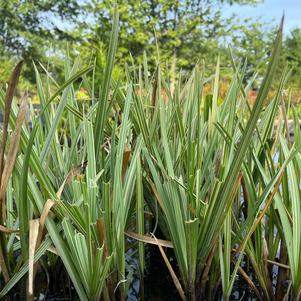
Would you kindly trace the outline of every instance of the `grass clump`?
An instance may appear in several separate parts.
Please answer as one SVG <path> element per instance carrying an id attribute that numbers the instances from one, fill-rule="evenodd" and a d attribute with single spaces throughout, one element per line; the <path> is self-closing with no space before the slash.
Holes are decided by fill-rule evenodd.
<path id="1" fill-rule="evenodd" d="M 1 180 L 1 227 L 0 262 L 4 283 L 0 295 L 4 296 L 29 272 L 27 298 L 32 301 L 38 265 L 53 252 L 60 257 L 80 299 L 85 300 L 125 300 L 130 283 L 125 257 L 130 244 L 127 235 L 136 238 L 137 257 L 142 283 L 145 266 L 145 243 L 157 245 L 182 300 L 215 300 L 222 291 L 224 300 L 230 300 L 238 272 L 260 300 L 279 300 L 289 295 L 296 301 L 300 296 L 301 289 L 300 264 L 300 162 L 300 131 L 298 117 L 294 114 L 295 142 L 290 142 L 286 116 L 280 114 L 289 109 L 282 101 L 283 93 L 290 71 L 284 70 L 277 93 L 266 107 L 265 103 L 278 63 L 282 40 L 282 22 L 275 40 L 274 49 L 254 106 L 250 108 L 247 97 L 255 77 L 245 81 L 246 64 L 238 64 L 232 59 L 233 72 L 232 79 L 222 104 L 218 104 L 220 69 L 218 61 L 214 76 L 206 79 L 203 67 L 196 66 L 191 75 L 171 83 L 158 65 L 154 74 L 150 77 L 146 57 L 142 65 L 126 67 L 127 80 L 123 82 L 111 79 L 118 36 L 118 13 L 116 7 L 106 67 L 101 87 L 94 86 L 95 64 L 84 68 L 79 58 L 72 64 L 66 59 L 65 68 L 66 79 L 63 84 L 58 85 L 44 66 L 47 80 L 42 81 L 42 75 L 35 65 L 37 86 L 41 107 L 39 116 L 31 109 L 32 130 L 23 120 L 24 102 L 18 107 L 12 97 L 21 65 L 16 67 L 7 91 L 0 91 L 0 106 L 5 112 L 2 143 Z M 150 212 L 163 237 L 157 237 L 158 232 L 146 233 L 146 211 Z M 83 106 L 75 98 L 83 88 L 90 104 Z M 212 97 L 203 97 L 203 90 L 208 81 L 212 82 Z M 166 247 L 172 248 L 177 264 L 171 263 L 166 253 Z M 14 129 L 14 135 L 7 135 L 9 129 Z M 272 270 L 278 268 L 276 280 Z M 290 287 L 284 286 L 287 280 L 291 281 Z M 11 146 L 5 149 L 6 139 Z M 279 121 L 275 131 L 275 118 Z"/>

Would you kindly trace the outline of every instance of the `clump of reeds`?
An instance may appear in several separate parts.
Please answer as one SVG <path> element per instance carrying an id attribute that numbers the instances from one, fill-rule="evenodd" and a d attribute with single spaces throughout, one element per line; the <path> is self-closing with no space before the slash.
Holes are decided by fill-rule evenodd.
<path id="1" fill-rule="evenodd" d="M 291 108 L 282 101 L 283 93 L 290 71 L 285 69 L 273 99 L 266 105 L 266 99 L 277 67 L 282 40 L 282 22 L 275 40 L 273 53 L 254 106 L 250 108 L 247 97 L 255 77 L 245 80 L 246 64 L 238 64 L 232 59 L 233 72 L 232 80 L 222 105 L 218 104 L 220 69 L 218 61 L 214 77 L 206 78 L 202 67 L 197 65 L 187 80 L 178 75 L 178 81 L 172 84 L 159 65 L 150 77 L 146 55 L 142 66 L 126 69 L 126 81 L 113 81 L 112 77 L 118 34 L 118 13 L 116 8 L 107 60 L 101 87 L 97 87 L 94 80 L 95 64 L 84 68 L 78 57 L 72 66 L 69 59 L 65 64 L 66 81 L 59 85 L 44 66 L 35 66 L 38 95 L 42 106 L 38 117 L 29 102 L 32 130 L 25 121 L 26 94 L 19 109 L 13 96 L 22 64 L 17 65 L 6 91 L 0 90 L 0 107 L 5 112 L 0 157 L 0 263 L 4 283 L 0 296 L 4 296 L 28 273 L 27 298 L 33 300 L 35 278 L 40 259 L 51 252 L 60 257 L 81 300 L 126 300 L 128 285 L 125 256 L 128 244 L 127 235 L 137 240 L 138 260 L 142 282 L 145 266 L 145 244 L 150 243 L 157 245 L 182 300 L 216 300 L 217 292 L 222 291 L 224 300 L 229 300 L 238 272 L 260 300 L 301 299 L 301 219 L 300 196 L 301 156 L 299 152 L 301 140 L 298 116 L 294 114 L 295 130 L 294 144 L 290 140 L 285 112 Z M 164 237 L 145 232 L 145 215 L 148 211 L 158 225 Z M 87 91 L 89 107 L 82 108 L 76 98 L 76 91 L 83 88 Z M 203 97 L 203 88 L 209 81 L 213 83 L 212 97 Z M 172 248 L 177 264 L 171 264 L 166 254 L 166 248 Z M 276 118 L 284 121 L 274 128 Z M 20 251 L 21 257 L 14 256 Z"/>

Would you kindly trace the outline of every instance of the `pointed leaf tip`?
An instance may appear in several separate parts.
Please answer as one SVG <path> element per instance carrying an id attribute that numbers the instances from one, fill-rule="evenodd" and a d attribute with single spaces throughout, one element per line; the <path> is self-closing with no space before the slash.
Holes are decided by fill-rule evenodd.
<path id="1" fill-rule="evenodd" d="M 279 29 L 279 31 L 283 32 L 284 22 L 285 17 L 285 13 L 283 10 L 283 13 L 280 24 Z"/>

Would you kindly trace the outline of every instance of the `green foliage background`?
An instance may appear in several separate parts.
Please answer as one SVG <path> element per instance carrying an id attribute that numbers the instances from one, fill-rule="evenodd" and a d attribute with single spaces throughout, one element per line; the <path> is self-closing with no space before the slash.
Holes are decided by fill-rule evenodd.
<path id="1" fill-rule="evenodd" d="M 206 60 L 206 69 L 210 75 L 214 69 L 217 57 L 221 58 L 222 72 L 226 73 L 230 66 L 224 65 L 229 59 L 229 50 L 227 46 L 231 45 L 233 55 L 242 59 L 247 59 L 247 67 L 249 75 L 257 68 L 260 74 L 263 72 L 270 47 L 271 39 L 275 32 L 274 24 L 266 24 L 259 19 L 255 20 L 251 19 L 240 20 L 237 16 L 226 17 L 222 12 L 230 6 L 234 4 L 244 5 L 249 4 L 255 5 L 263 1 L 253 0 L 235 0 L 231 1 L 221 0 L 175 0 L 171 1 L 157 0 L 119 0 L 118 4 L 120 13 L 120 24 L 117 57 L 118 66 L 130 65 L 143 62 L 143 52 L 147 53 L 150 66 L 154 68 L 159 61 L 164 71 L 165 66 L 175 72 L 170 76 L 175 76 L 177 70 L 191 71 L 195 63 Z M 7 80 L 9 71 L 18 59 L 23 58 L 26 62 L 21 83 L 21 89 L 32 89 L 35 78 L 32 61 L 41 61 L 60 80 L 64 79 L 63 69 L 66 52 L 73 58 L 79 55 L 86 61 L 96 58 L 97 70 L 102 70 L 105 60 L 109 38 L 113 5 L 113 0 L 54 1 L 50 0 L 28 1 L 16 0 L 8 1 L 0 0 L 0 27 L 4 29 L 0 33 L 0 82 L 3 86 Z M 297 87 L 300 83 L 301 65 L 301 31 L 297 27 L 286 37 L 280 73 L 287 61 L 295 67 L 291 82 Z M 119 70 L 114 69 L 115 78 L 126 76 Z M 96 76 L 97 82 L 101 82 L 101 71 Z"/>

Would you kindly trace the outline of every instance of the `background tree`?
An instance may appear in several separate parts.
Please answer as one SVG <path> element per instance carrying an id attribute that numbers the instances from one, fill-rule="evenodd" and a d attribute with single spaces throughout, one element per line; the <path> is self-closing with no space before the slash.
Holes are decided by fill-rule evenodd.
<path id="1" fill-rule="evenodd" d="M 286 59 L 294 69 L 293 70 L 293 80 L 294 84 L 300 86 L 301 82 L 301 28 L 294 28 L 287 37 L 285 41 L 285 55 Z"/>
<path id="2" fill-rule="evenodd" d="M 0 81 L 6 79 L 6 72 L 14 64 L 13 59 L 15 58 L 19 59 L 21 58 L 26 61 L 25 70 L 26 77 L 30 80 L 34 80 L 34 75 L 31 62 L 32 59 L 39 60 L 43 59 L 46 54 L 50 54 L 50 48 L 51 44 L 59 45 L 61 41 L 70 41 L 78 39 L 74 34 L 73 30 L 74 26 L 78 21 L 78 17 L 82 14 L 82 9 L 79 1 L 75 0 L 42 0 L 35 1 L 17 0 L 0 0 L 0 53 L 1 61 L 5 61 L 8 68 L 1 66 L 0 73 Z"/>
<path id="3" fill-rule="evenodd" d="M 176 0 L 172 1 L 154 0 L 119 0 L 120 20 L 119 49 L 118 55 L 121 60 L 126 62 L 130 61 L 129 52 L 135 59 L 142 60 L 143 51 L 147 51 L 152 61 L 155 61 L 157 57 L 156 47 L 159 47 L 161 61 L 171 65 L 176 59 L 178 68 L 186 69 L 190 70 L 196 61 L 206 57 L 214 58 L 214 62 L 219 51 L 220 43 L 228 38 L 230 40 L 234 29 L 238 29 L 238 19 L 232 16 L 225 18 L 222 12 L 226 7 L 232 4 L 255 4 L 259 2 L 255 0 L 235 1 L 209 0 Z M 90 43 L 100 40 L 105 44 L 107 44 L 110 25 L 111 7 L 112 2 L 108 0 L 102 1 L 92 1 L 87 4 L 87 8 L 92 18 L 80 25 L 83 28 L 91 27 L 89 20 L 93 20 L 95 30 L 91 30 L 86 36 Z"/>
<path id="4" fill-rule="evenodd" d="M 179 69 L 190 70 L 196 62 L 205 59 L 208 72 L 214 69 L 219 54 L 222 63 L 229 62 L 229 58 L 223 59 L 228 55 L 227 44 L 233 45 L 234 54 L 238 57 L 248 57 L 248 70 L 253 71 L 258 61 L 267 56 L 270 29 L 266 30 L 259 20 L 245 20 L 241 21 L 235 16 L 226 16 L 222 12 L 233 4 L 243 5 L 248 4 L 258 4 L 259 0 L 119 0 L 120 22 L 120 29 L 117 59 L 120 67 L 126 63 L 131 65 L 132 56 L 135 61 L 141 62 L 145 50 L 149 60 L 154 66 L 158 58 L 158 48 L 161 63 L 169 66 L 176 65 Z M 7 71 L 13 64 L 13 59 L 23 57 L 27 62 L 25 69 L 25 73 L 27 80 L 34 82 L 34 74 L 32 67 L 31 59 L 40 60 L 47 63 L 49 57 L 51 62 L 55 62 L 55 74 L 64 75 L 57 70 L 64 62 L 63 57 L 66 50 L 66 43 L 69 42 L 69 55 L 74 56 L 80 53 L 87 62 L 95 54 L 100 70 L 103 66 L 111 28 L 112 0 L 73 0 L 69 1 L 61 0 L 39 0 L 35 1 L 15 0 L 8 1 L 0 0 L 0 25 L 3 29 L 0 33 L 0 59 L 3 63 L 0 68 L 0 82 L 7 79 Z M 116 76 L 120 74 L 121 70 L 115 70 Z M 229 64 L 221 67 L 229 68 Z"/>
<path id="5" fill-rule="evenodd" d="M 0 0 L 0 26 L 2 30 L 0 32 L 0 53 L 10 52 L 10 54 L 33 58 L 40 50 L 41 46 L 47 45 L 49 41 L 65 39 L 72 39 L 72 33 L 64 27 L 64 23 L 74 23 L 81 12 L 81 6 L 77 0 L 71 0 L 67 1 L 63 0 L 32 1 L 18 0 Z"/>

